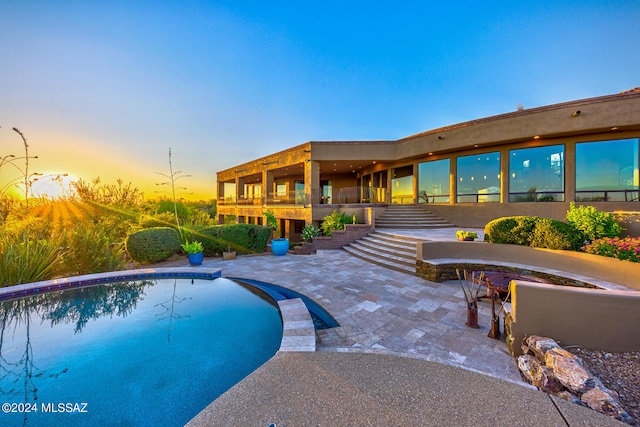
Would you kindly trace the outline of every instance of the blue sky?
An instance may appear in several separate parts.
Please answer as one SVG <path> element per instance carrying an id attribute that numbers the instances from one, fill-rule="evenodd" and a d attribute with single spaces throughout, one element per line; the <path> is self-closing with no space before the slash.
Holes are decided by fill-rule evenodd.
<path id="1" fill-rule="evenodd" d="M 200 198 L 215 197 L 215 172 L 310 140 L 342 140 L 395 139 L 447 125 L 513 111 L 520 105 L 526 108 L 615 93 L 640 86 L 640 2 L 636 1 L 438 2 L 351 2 L 183 1 L 177 2 L 0 0 L 0 156 L 21 153 L 20 138 L 10 130 L 15 126 L 25 134 L 37 159 L 32 162 L 32 170 L 45 173 L 66 173 L 89 180 L 98 176 L 110 183 L 119 177 L 141 188 L 150 198 L 162 178 L 153 172 L 168 173 L 168 151 L 171 146 L 175 168 L 193 176 L 180 182 Z M 0 170 L 0 186 L 11 177 L 8 168 Z"/>

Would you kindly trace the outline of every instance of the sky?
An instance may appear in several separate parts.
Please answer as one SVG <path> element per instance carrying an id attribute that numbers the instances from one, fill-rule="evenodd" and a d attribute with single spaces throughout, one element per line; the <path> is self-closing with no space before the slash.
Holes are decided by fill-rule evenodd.
<path id="1" fill-rule="evenodd" d="M 65 173 L 72 179 L 131 182 L 149 198 L 168 195 L 167 180 L 170 148 L 174 172 L 182 172 L 180 197 L 210 200 L 216 196 L 216 172 L 311 140 L 393 140 L 440 127 L 527 108 L 617 93 L 640 86 L 640 1 L 541 1 L 531 2 L 474 1 L 440 2 L 414 1 L 266 1 L 0 0 L 0 159 L 9 154 L 24 156 L 22 140 L 11 128 L 16 127 L 26 136 L 32 158 L 29 169 L 47 176 Z M 17 176 L 18 170 L 6 164 L 0 167 L 0 189 Z"/>

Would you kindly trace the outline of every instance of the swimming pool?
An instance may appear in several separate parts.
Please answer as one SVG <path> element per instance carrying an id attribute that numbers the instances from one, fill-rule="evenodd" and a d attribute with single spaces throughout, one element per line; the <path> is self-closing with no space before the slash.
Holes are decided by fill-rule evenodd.
<path id="1" fill-rule="evenodd" d="M 3 412 L 0 416 L 0 425 L 52 426 L 113 425 L 183 425 L 221 394 L 265 362 L 278 350 L 282 337 L 282 324 L 277 305 L 260 293 L 228 279 L 150 278 L 143 280 L 129 281 L 37 294 L 0 303 L 0 393 Z"/>

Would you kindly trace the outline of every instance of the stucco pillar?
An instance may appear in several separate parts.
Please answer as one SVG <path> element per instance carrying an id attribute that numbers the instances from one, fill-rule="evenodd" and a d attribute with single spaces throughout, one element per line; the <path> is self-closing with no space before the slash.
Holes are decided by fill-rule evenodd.
<path id="1" fill-rule="evenodd" d="M 240 200 L 244 198 L 245 194 L 244 195 L 245 187 L 245 178 L 243 177 L 236 177 L 236 195 L 235 200 L 236 198 L 236 205 L 239 200 Z"/>
<path id="2" fill-rule="evenodd" d="M 509 148 L 502 148 L 500 151 L 500 197 L 501 203 L 505 204 L 509 204 L 509 182 L 510 178 L 509 171 L 510 166 L 509 165 L 511 160 L 509 157 Z"/>
<path id="3" fill-rule="evenodd" d="M 457 157 L 452 157 L 450 161 L 450 204 L 456 204 L 457 202 Z"/>
<path id="4" fill-rule="evenodd" d="M 262 193 L 263 205 L 266 205 L 271 198 L 273 198 L 274 186 L 273 171 L 263 170 L 262 182 L 264 183 L 264 187 L 262 189 Z"/>
<path id="5" fill-rule="evenodd" d="M 576 191 L 576 143 L 565 143 L 564 164 L 564 182 L 565 202 L 575 201 Z"/>
<path id="6" fill-rule="evenodd" d="M 304 180 L 305 202 L 305 206 L 309 205 L 318 204 L 320 203 L 320 173 L 319 162 L 311 160 L 304 162 Z"/>

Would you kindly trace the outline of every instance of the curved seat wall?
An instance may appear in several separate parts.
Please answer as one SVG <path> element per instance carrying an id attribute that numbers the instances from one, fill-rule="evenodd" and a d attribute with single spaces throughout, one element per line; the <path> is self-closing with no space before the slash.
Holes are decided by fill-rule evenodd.
<path id="1" fill-rule="evenodd" d="M 601 256 L 571 251 L 554 250 L 515 245 L 493 244 L 482 242 L 438 242 L 430 241 L 417 244 L 417 274 L 425 279 L 439 282 L 456 278 L 455 269 L 511 271 L 542 277 L 554 283 L 598 288 L 623 290 L 627 289 L 640 290 L 640 264 Z"/>

